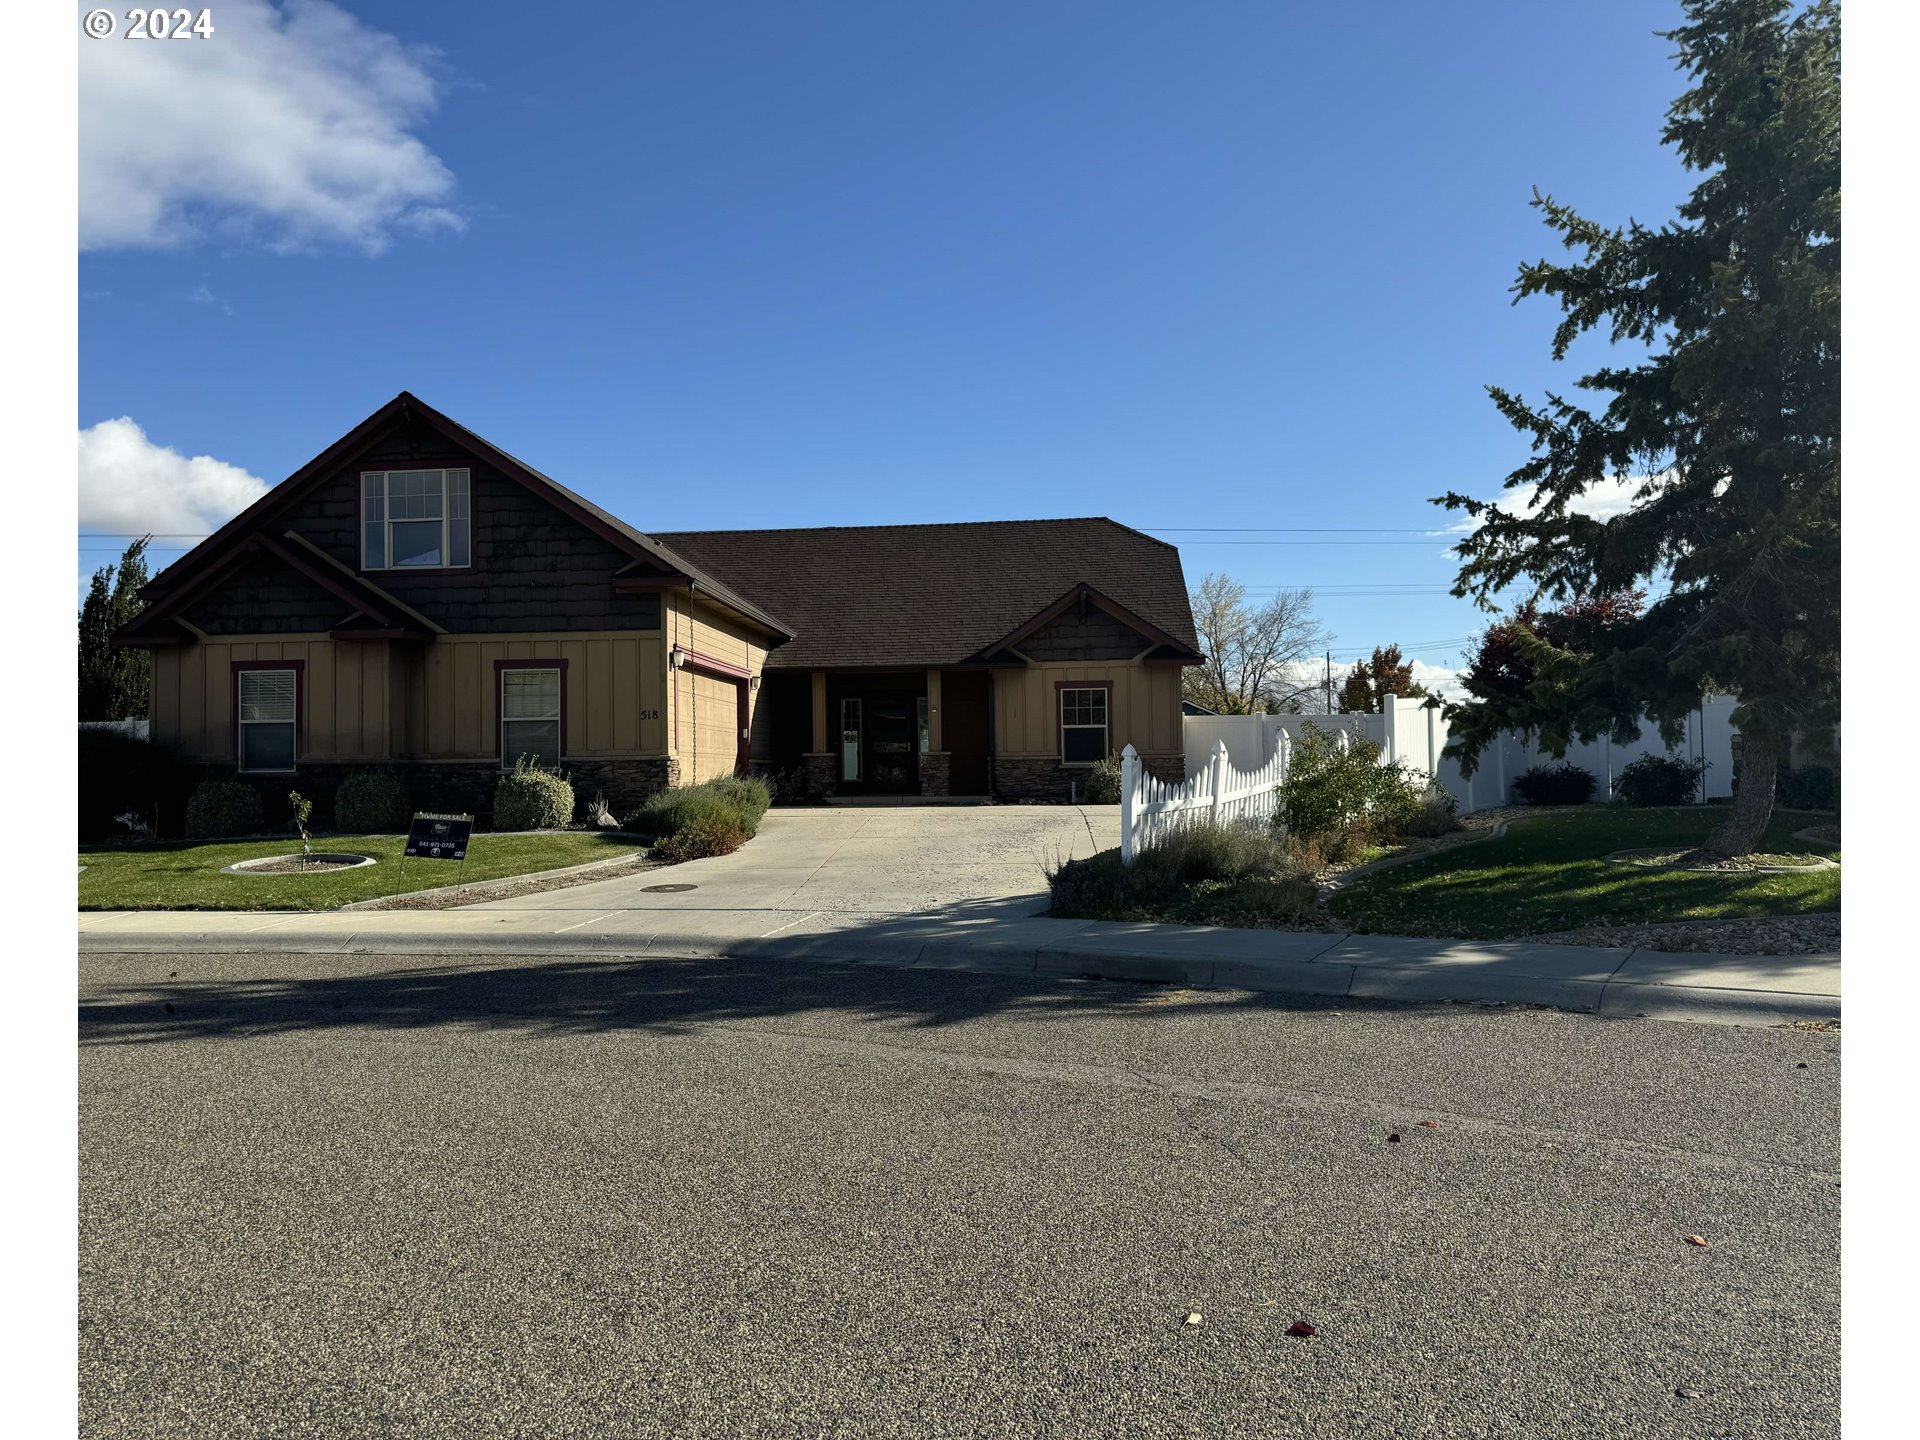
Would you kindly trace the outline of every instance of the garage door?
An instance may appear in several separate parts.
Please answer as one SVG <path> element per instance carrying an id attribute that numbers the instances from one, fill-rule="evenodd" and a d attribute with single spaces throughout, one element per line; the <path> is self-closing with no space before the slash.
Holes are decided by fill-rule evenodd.
<path id="1" fill-rule="evenodd" d="M 683 668 L 679 672 L 680 746 L 683 774 L 693 783 L 734 773 L 738 755 L 739 686 L 745 682 Z"/>

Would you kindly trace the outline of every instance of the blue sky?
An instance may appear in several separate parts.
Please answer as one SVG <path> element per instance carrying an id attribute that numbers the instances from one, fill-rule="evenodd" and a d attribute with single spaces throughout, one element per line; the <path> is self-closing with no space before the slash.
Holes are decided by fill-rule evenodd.
<path id="1" fill-rule="evenodd" d="M 1391 641 L 1445 667 L 1484 620 L 1444 592 L 1456 567 L 1426 531 L 1450 522 L 1426 500 L 1452 487 L 1490 497 L 1525 452 L 1482 388 L 1570 386 L 1576 366 L 1549 363 L 1550 305 L 1508 305 L 1513 270 L 1550 241 L 1526 202 L 1535 184 L 1605 220 L 1666 219 L 1687 180 L 1656 134 L 1679 81 L 1657 29 L 1676 23 L 1670 0 L 1566 4 L 643 4 L 540 11 L 486 1 L 282 5 L 226 0 L 210 41 L 82 44 L 81 528 L 193 533 L 245 498 L 250 477 L 276 482 L 398 390 L 407 388 L 643 528 L 883 523 L 1104 513 L 1181 543 L 1189 580 L 1223 569 L 1256 591 L 1311 584 L 1340 656 Z M 1348 533 L 1221 535 L 1199 527 L 1296 527 Z M 81 540 L 80 571 L 110 560 L 108 540 Z"/>

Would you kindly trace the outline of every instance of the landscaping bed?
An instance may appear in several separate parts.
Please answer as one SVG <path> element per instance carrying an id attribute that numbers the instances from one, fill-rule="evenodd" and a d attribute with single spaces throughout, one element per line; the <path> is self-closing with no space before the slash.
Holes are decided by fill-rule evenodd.
<path id="1" fill-rule="evenodd" d="M 324 843 L 330 852 L 348 851 L 372 857 L 378 864 L 309 872 L 228 874 L 222 868 L 244 861 L 287 855 L 287 838 L 82 848 L 79 861 L 87 868 L 78 877 L 79 910 L 323 910 L 349 903 L 473 881 L 497 879 L 620 857 L 644 858 L 649 852 L 644 838 L 625 834 L 583 830 L 475 834 L 465 862 L 404 859 L 404 835 L 329 836 Z M 469 895 L 447 903 L 473 903 L 487 896 Z"/>
<path id="2" fill-rule="evenodd" d="M 1768 956 L 1835 954 L 1840 950 L 1841 915 L 1835 912 L 1807 915 L 1618 926 L 1590 926 L 1527 937 L 1535 941 L 1556 944 L 1606 946 L 1674 952 Z"/>
<path id="3" fill-rule="evenodd" d="M 1493 940 L 1693 920 L 1762 918 L 1838 911 L 1840 893 L 1839 866 L 1791 871 L 1741 869 L 1690 870 L 1611 863 L 1606 857 L 1623 850 L 1688 850 L 1700 844 L 1723 816 L 1708 807 L 1629 809 L 1596 806 L 1532 816 L 1519 812 L 1504 835 L 1475 845 L 1451 849 L 1362 877 L 1332 901 L 1333 918 L 1358 932 Z M 1837 847 L 1792 837 L 1811 820 L 1805 813 L 1778 812 L 1761 845 L 1765 853 L 1839 858 Z"/>

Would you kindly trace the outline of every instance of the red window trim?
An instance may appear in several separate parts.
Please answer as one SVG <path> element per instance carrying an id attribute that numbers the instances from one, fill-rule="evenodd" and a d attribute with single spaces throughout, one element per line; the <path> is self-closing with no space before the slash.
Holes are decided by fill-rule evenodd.
<path id="1" fill-rule="evenodd" d="M 1109 751 L 1111 747 L 1114 716 L 1113 697 L 1114 682 L 1110 680 L 1055 680 L 1054 685 L 1055 690 L 1056 752 L 1063 767 L 1086 768 L 1096 762 L 1068 761 L 1065 756 L 1064 737 L 1063 692 L 1067 690 L 1084 690 L 1097 689 L 1106 691 L 1106 727 Z"/>
<path id="2" fill-rule="evenodd" d="M 246 775 L 280 775 L 297 773 L 297 769 L 305 750 L 305 708 L 304 659 L 236 661 L 230 661 L 232 681 L 231 744 L 236 773 Z M 261 671 L 292 670 L 295 677 L 295 743 L 294 768 L 285 771 L 241 769 L 240 726 L 240 671 Z"/>
<path id="3" fill-rule="evenodd" d="M 559 733 L 559 758 L 564 760 L 567 751 L 568 701 L 568 661 L 563 658 L 549 659 L 495 659 L 494 664 L 495 681 L 494 690 L 496 717 L 496 755 L 503 770 L 507 764 L 504 752 L 504 708 L 502 696 L 502 676 L 505 671 L 515 669 L 534 669 L 555 670 L 559 671 L 560 687 Z"/>

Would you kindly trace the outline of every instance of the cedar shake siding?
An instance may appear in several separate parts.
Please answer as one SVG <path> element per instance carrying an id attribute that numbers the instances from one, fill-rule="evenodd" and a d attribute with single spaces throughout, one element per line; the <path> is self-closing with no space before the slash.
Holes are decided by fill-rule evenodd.
<path id="1" fill-rule="evenodd" d="M 290 529 L 350 569 L 360 571 L 360 475 L 364 471 L 459 467 L 470 470 L 472 563 L 465 568 L 441 570 L 375 569 L 361 572 L 376 585 L 453 633 L 661 628 L 658 594 L 619 594 L 612 585 L 616 575 L 631 564 L 631 558 L 472 454 L 436 436 L 423 438 L 402 423 L 380 438 L 371 450 L 342 467 L 288 514 L 279 528 Z"/>
<path id="2" fill-rule="evenodd" d="M 1019 654 L 1034 662 L 1131 660 L 1151 650 L 1153 642 L 1120 620 L 1090 606 L 1083 615 L 1063 615 L 1014 646 Z"/>
<path id="3" fill-rule="evenodd" d="M 289 570 L 272 555 L 257 552 L 248 556 L 216 585 L 184 607 L 183 616 L 188 622 L 210 635 L 280 634 L 327 631 L 340 624 L 354 607 L 304 574 Z"/>

